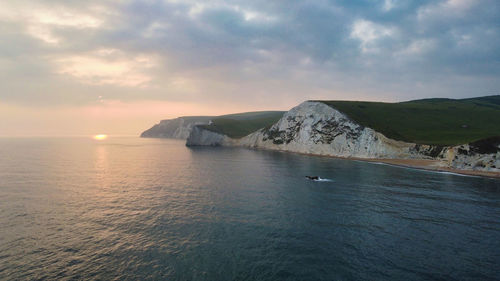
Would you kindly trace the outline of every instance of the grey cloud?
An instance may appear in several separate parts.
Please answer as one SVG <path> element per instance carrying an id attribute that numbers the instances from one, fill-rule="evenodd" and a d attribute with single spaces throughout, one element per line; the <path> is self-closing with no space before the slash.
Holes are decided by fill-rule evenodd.
<path id="1" fill-rule="evenodd" d="M 0 55 L 4 65 L 1 69 L 9 80 L 0 87 L 3 99 L 20 103 L 31 103 L 41 100 L 51 103 L 79 103 L 92 102 L 96 93 L 123 100 L 143 99 L 186 100 L 193 101 L 207 97 L 245 103 L 251 94 L 255 100 L 269 99 L 277 103 L 281 99 L 303 100 L 332 93 L 330 98 L 363 98 L 391 100 L 402 100 L 429 96 L 460 97 L 493 94 L 500 84 L 497 78 L 500 73 L 500 18 L 500 2 L 488 0 L 455 10 L 444 1 L 393 1 L 394 5 L 389 11 L 383 9 L 384 1 L 208 1 L 192 2 L 146 1 L 118 2 L 66 1 L 39 2 L 80 11 L 103 18 L 104 24 L 96 28 L 77 28 L 62 25 L 50 27 L 50 32 L 61 39 L 61 44 L 53 47 L 25 33 L 28 22 L 9 20 L 0 31 L 0 37 L 11 44 L 0 46 Z M 150 76 L 152 87 L 140 88 L 106 85 L 89 85 L 59 73 L 51 60 L 61 56 L 88 55 L 98 49 L 118 49 L 132 58 L 143 55 L 152 56 L 157 60 L 155 67 L 137 74 Z M 364 52 L 361 39 L 352 36 L 352 28 L 357 21 L 365 21 L 374 28 L 385 28 L 392 31 L 386 36 L 374 36 L 369 29 L 365 34 L 372 48 Z M 184 91 L 171 85 L 181 78 L 196 84 L 197 90 Z M 33 84 L 43 85 L 43 92 L 37 93 L 32 86 L 22 83 L 27 76 Z M 104 11 L 96 12 L 94 5 L 105 5 Z"/>

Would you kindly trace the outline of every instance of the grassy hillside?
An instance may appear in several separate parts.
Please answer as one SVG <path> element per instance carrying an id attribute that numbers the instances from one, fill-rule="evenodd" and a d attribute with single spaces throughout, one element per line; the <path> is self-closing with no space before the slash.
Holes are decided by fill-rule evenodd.
<path id="1" fill-rule="evenodd" d="M 212 118 L 213 124 L 211 125 L 202 125 L 203 128 L 216 132 L 221 133 L 233 138 L 240 138 L 267 126 L 274 124 L 283 116 L 284 112 L 282 111 L 264 111 L 260 112 L 253 112 L 233 114 L 216 117 Z"/>
<path id="2" fill-rule="evenodd" d="M 357 122 L 382 133 L 390 138 L 424 144 L 451 145 L 467 143 L 494 136 L 500 136 L 500 95 L 457 100 L 451 99 L 427 99 L 396 103 L 366 102 L 340 101 L 320 101 L 339 110 Z"/>

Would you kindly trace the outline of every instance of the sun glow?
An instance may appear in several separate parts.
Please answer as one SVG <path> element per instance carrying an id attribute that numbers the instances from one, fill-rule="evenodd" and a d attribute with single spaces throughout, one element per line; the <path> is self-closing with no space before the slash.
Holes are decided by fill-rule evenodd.
<path id="1" fill-rule="evenodd" d="M 104 134 L 97 134 L 99 135 L 95 135 L 93 138 L 96 140 L 104 140 L 108 138 L 108 136 Z"/>

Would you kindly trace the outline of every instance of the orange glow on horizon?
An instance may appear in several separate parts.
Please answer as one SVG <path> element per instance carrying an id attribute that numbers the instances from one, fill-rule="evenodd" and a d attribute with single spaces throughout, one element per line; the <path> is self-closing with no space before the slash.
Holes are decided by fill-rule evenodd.
<path id="1" fill-rule="evenodd" d="M 162 120 L 176 118 L 182 116 L 214 116 L 233 113 L 263 110 L 285 110 L 291 108 L 294 104 L 286 104 L 279 107 L 236 105 L 226 101 L 209 100 L 203 103 L 172 101 L 144 100 L 136 101 L 123 101 L 103 98 L 92 104 L 77 106 L 60 105 L 47 107 L 38 107 L 10 104 L 0 101 L 0 136 L 84 136 L 92 140 L 96 134 L 108 134 L 106 141 L 116 135 L 132 135 L 137 136 L 142 132 Z M 76 122 L 80 126 L 75 126 Z"/>

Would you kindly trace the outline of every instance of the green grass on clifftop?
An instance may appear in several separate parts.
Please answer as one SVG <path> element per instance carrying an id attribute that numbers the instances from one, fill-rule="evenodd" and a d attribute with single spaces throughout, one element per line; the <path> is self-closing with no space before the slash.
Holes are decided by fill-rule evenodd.
<path id="1" fill-rule="evenodd" d="M 241 138 L 260 129 L 271 125 L 277 122 L 282 117 L 285 112 L 281 111 L 264 111 L 260 112 L 254 112 L 233 114 L 212 118 L 213 124 L 211 125 L 199 125 L 208 130 L 226 135 L 232 138 Z"/>
<path id="2" fill-rule="evenodd" d="M 386 136 L 393 139 L 425 144 L 446 145 L 453 145 L 467 143 L 489 137 L 500 135 L 500 95 L 456 100 L 452 99 L 427 99 L 396 103 L 337 101 L 320 101 L 344 113 L 352 119 L 362 125 L 373 129 L 382 133 Z"/>

